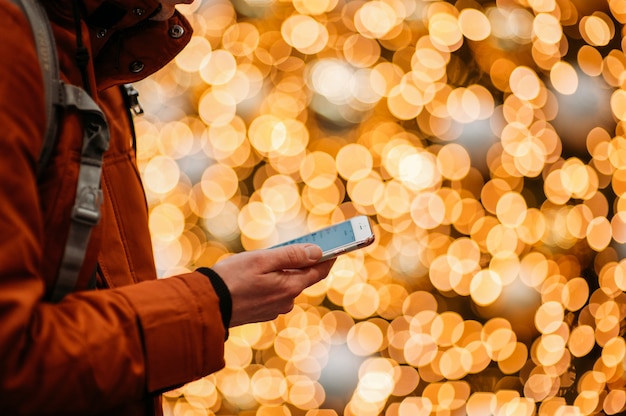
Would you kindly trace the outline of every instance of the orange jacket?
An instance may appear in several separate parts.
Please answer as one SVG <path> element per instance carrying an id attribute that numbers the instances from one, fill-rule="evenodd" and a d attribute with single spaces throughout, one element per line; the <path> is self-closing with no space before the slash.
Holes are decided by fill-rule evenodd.
<path id="1" fill-rule="evenodd" d="M 223 368 L 224 327 L 221 320 L 219 300 L 207 276 L 195 272 L 156 281 L 147 218 L 147 208 L 131 144 L 131 129 L 118 84 L 135 81 L 156 71 L 173 58 L 192 37 L 188 22 L 178 13 L 165 23 L 145 20 L 158 6 L 158 0 L 83 0 L 82 35 L 91 57 L 89 75 L 94 98 L 106 113 L 111 132 L 111 144 L 104 160 L 102 186 L 104 194 L 101 223 L 94 229 L 76 291 L 55 305 L 45 301 L 53 286 L 64 249 L 76 187 L 82 131 L 78 116 L 70 111 L 64 115 L 59 126 L 59 141 L 43 182 L 38 184 L 35 177 L 44 127 L 43 83 L 29 25 L 19 8 L 6 0 L 0 0 L 0 161 L 0 413 L 8 415 L 140 415 L 160 413 L 159 393 Z M 43 0 L 53 23 L 63 80 L 82 87 L 80 72 L 74 62 L 76 36 L 70 0 Z M 100 269 L 98 276 L 99 290 L 85 290 L 97 263 Z M 183 37 L 171 38 L 169 29 L 176 24 L 184 29 Z M 136 60 L 144 65 L 138 74 L 129 70 Z"/>

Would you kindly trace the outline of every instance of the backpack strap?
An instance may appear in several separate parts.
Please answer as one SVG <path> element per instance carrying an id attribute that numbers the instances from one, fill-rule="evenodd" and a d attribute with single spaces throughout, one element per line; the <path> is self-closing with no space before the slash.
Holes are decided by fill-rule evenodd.
<path id="1" fill-rule="evenodd" d="M 12 0 L 21 7 L 30 22 L 34 37 L 44 82 L 46 117 L 46 129 L 37 172 L 37 176 L 39 181 L 50 158 L 56 142 L 58 117 L 62 108 L 73 108 L 79 111 L 83 126 L 83 139 L 81 153 L 81 162 L 76 190 L 76 196 L 71 215 L 71 221 L 68 238 L 57 280 L 51 296 L 52 302 L 58 302 L 68 293 L 73 292 L 82 265 L 89 241 L 91 230 L 99 221 L 102 192 L 100 187 L 103 156 L 109 145 L 109 130 L 105 115 L 98 105 L 82 88 L 64 83 L 60 78 L 57 53 L 52 30 L 45 10 L 38 0 Z"/>
<path id="2" fill-rule="evenodd" d="M 43 6 L 38 1 L 22 0 L 11 0 L 21 7 L 24 13 L 30 22 L 34 38 L 44 82 L 44 95 L 46 118 L 46 126 L 43 145 L 41 150 L 37 172 L 37 177 L 39 181 L 50 158 L 56 143 L 58 118 L 59 117 L 58 96 L 60 78 L 59 73 L 59 67 L 54 37 Z"/>
<path id="3" fill-rule="evenodd" d="M 51 300 L 55 302 L 59 301 L 68 293 L 73 292 L 82 265 L 87 248 L 92 227 L 98 223 L 100 218 L 100 207 L 102 202 L 101 177 L 103 156 L 109 146 L 109 130 L 105 115 L 100 108 L 84 90 L 76 86 L 63 83 L 62 103 L 66 107 L 74 107 L 80 111 L 83 123 L 83 144 L 81 154 L 81 162 L 76 190 L 75 202 L 72 211 L 69 233 L 61 266 L 55 287 L 52 293 Z"/>

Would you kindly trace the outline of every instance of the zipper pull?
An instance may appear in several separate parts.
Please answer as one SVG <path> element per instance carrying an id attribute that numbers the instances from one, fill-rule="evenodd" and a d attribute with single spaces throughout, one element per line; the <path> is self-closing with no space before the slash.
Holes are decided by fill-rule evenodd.
<path id="1" fill-rule="evenodd" d="M 140 103 L 138 98 L 139 94 L 132 84 L 124 84 L 124 88 L 127 98 L 127 102 L 131 111 L 136 115 L 140 115 L 144 113 L 144 111 Z"/>

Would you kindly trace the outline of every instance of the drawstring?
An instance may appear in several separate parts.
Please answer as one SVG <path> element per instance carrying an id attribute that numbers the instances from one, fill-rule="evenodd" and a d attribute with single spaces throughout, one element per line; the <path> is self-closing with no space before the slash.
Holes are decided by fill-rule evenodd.
<path id="1" fill-rule="evenodd" d="M 88 94 L 91 95 L 91 89 L 88 76 L 87 68 L 90 57 L 87 49 L 83 43 L 80 11 L 79 6 L 79 0 L 72 0 L 76 37 L 76 52 L 75 59 L 81 73 L 84 87 Z"/>

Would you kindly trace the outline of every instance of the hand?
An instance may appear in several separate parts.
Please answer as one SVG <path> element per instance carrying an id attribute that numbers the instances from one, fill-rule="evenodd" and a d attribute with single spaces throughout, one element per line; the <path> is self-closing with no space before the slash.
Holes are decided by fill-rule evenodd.
<path id="1" fill-rule="evenodd" d="M 278 248 L 245 252 L 233 255 L 219 262 L 212 267 L 224 281 L 230 292 L 232 300 L 232 306 L 231 327 L 254 322 L 267 321 L 275 318 L 280 314 L 289 312 L 293 308 L 295 298 L 306 288 L 325 278 L 334 263 L 334 259 L 321 263 L 316 263 L 322 257 L 322 251 L 318 246 L 310 244 L 295 244 Z"/>
<path id="2" fill-rule="evenodd" d="M 175 6 L 178 4 L 191 4 L 195 0 L 161 0 L 161 8 L 157 14 L 152 16 L 150 20 L 163 21 L 167 20 L 173 16 L 175 12 Z"/>

